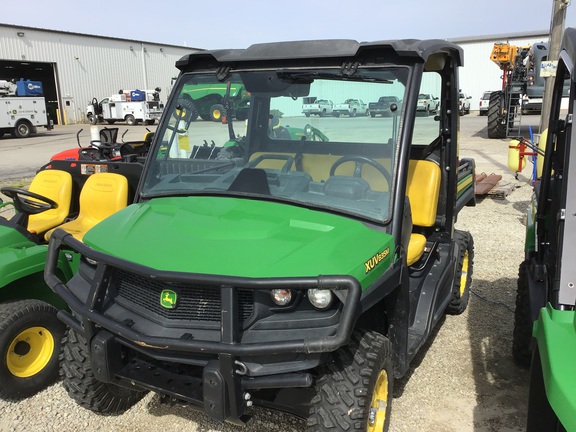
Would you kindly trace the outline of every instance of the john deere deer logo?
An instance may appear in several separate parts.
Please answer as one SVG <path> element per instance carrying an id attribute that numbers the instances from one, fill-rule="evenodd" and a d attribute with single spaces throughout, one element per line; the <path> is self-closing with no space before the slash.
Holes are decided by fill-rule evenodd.
<path id="1" fill-rule="evenodd" d="M 177 303 L 177 293 L 171 290 L 163 290 L 161 294 L 160 303 L 164 308 L 171 309 L 175 308 Z"/>

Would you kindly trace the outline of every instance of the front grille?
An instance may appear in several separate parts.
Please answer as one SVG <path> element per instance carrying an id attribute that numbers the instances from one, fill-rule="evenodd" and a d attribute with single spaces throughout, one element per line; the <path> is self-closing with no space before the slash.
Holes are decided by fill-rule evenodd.
<path id="1" fill-rule="evenodd" d="M 203 285 L 179 283 L 168 283 L 151 279 L 121 270 L 117 270 L 110 286 L 110 294 L 121 304 L 129 308 L 130 304 L 134 304 L 148 311 L 170 320 L 186 320 L 216 322 L 221 322 L 221 294 L 220 287 Z M 240 322 L 248 320 L 253 312 L 253 290 L 238 289 L 239 314 Z M 177 306 L 171 310 L 162 306 L 160 300 L 162 291 L 168 289 L 174 291 L 178 294 Z"/>

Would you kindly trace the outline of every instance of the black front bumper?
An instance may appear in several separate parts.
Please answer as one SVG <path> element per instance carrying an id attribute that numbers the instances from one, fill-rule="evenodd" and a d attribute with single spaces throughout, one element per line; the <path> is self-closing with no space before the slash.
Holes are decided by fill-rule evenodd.
<path id="1" fill-rule="evenodd" d="M 101 253 L 92 249 L 61 230 L 56 230 L 51 237 L 45 271 L 45 280 L 52 290 L 63 298 L 76 316 L 62 310 L 58 315 L 68 326 L 85 335 L 90 344 L 92 364 L 98 379 L 107 382 L 115 382 L 121 385 L 142 387 L 203 406 L 209 415 L 218 420 L 235 420 L 241 418 L 246 406 L 246 391 L 251 388 L 272 388 L 305 387 L 312 385 L 312 375 L 288 368 L 286 373 L 265 373 L 261 376 L 251 376 L 240 359 L 252 357 L 275 359 L 284 356 L 296 356 L 299 362 L 308 356 L 318 359 L 321 353 L 331 352 L 348 343 L 359 307 L 361 289 L 357 280 L 349 276 L 326 276 L 295 278 L 276 278 L 258 279 L 159 271 Z M 108 292 L 112 273 L 119 270 L 158 281 L 170 283 L 211 285 L 220 291 L 221 300 L 219 340 L 205 340 L 195 337 L 170 337 L 149 334 L 134 329 L 130 319 L 115 319 L 103 313 L 110 303 Z M 283 288 L 294 290 L 329 289 L 336 293 L 342 304 L 336 326 L 324 331 L 292 331 L 290 337 L 284 335 L 278 340 L 241 342 L 242 332 L 238 296 L 240 290 L 270 290 Z M 74 278 L 66 284 L 56 276 L 56 263 L 60 249 L 71 249 L 97 262 L 94 277 L 83 290 L 83 296 L 74 291 Z M 198 366 L 201 372 L 197 374 L 170 372 L 170 368 L 159 365 L 179 363 Z M 140 354 L 131 358 L 130 363 L 123 362 L 122 349 L 127 348 Z M 309 326 L 315 330 L 313 321 Z"/>

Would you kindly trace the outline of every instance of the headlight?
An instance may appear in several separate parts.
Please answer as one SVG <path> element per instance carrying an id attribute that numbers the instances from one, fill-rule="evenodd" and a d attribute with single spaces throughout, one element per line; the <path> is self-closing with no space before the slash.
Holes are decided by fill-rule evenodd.
<path id="1" fill-rule="evenodd" d="M 329 307 L 332 302 L 333 298 L 332 291 L 324 289 L 320 290 L 321 289 L 310 289 L 306 292 L 308 293 L 308 298 L 311 304 L 315 307 L 319 309 L 325 309 Z"/>
<path id="2" fill-rule="evenodd" d="M 95 266 L 98 265 L 98 262 L 90 258 L 86 257 L 85 258 L 86 262 L 91 265 Z"/>
<path id="3" fill-rule="evenodd" d="M 271 291 L 271 296 L 274 303 L 280 306 L 285 306 L 289 304 L 291 302 L 292 298 L 292 294 L 291 290 L 287 289 L 275 289 Z"/>

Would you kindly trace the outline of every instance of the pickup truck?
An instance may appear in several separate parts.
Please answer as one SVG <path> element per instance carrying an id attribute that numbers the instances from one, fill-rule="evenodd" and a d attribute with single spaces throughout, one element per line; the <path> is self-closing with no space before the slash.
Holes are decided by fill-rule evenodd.
<path id="1" fill-rule="evenodd" d="M 369 115 L 368 105 L 361 100 L 357 99 L 347 99 L 344 103 L 338 104 L 333 105 L 333 116 L 338 117 L 341 115 L 347 115 L 350 117 L 356 117 L 356 115 Z"/>
<path id="2" fill-rule="evenodd" d="M 461 116 L 470 113 L 470 100 L 472 97 L 467 95 L 461 91 L 459 93 L 459 113 Z"/>
<path id="3" fill-rule="evenodd" d="M 327 115 L 332 115 L 334 103 L 330 100 L 324 99 L 318 99 L 315 97 L 306 97 L 303 102 L 302 111 L 306 117 L 310 117 L 312 115 L 317 115 L 321 117 L 325 117 Z"/>
<path id="4" fill-rule="evenodd" d="M 425 112 L 426 115 L 437 112 L 439 108 L 439 99 L 431 94 L 426 94 L 422 93 L 418 95 L 417 112 Z"/>
<path id="5" fill-rule="evenodd" d="M 394 102 L 397 106 L 397 112 L 400 112 L 402 101 L 398 97 L 394 96 L 382 96 L 375 102 L 369 103 L 369 108 L 370 116 L 374 118 L 377 114 L 383 116 L 387 116 L 388 117 L 392 115 L 392 111 L 390 109 L 390 105 Z"/>

